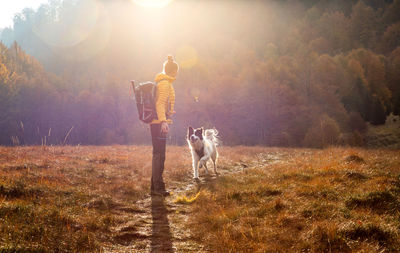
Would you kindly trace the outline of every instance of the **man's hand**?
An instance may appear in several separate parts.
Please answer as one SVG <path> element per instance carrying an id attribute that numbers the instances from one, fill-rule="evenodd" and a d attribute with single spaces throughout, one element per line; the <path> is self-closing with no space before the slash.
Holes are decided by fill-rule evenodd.
<path id="1" fill-rule="evenodd" d="M 162 122 L 161 127 L 161 133 L 166 134 L 169 132 L 169 127 L 167 123 L 168 122 Z"/>
<path id="2" fill-rule="evenodd" d="M 177 112 L 175 111 L 170 111 L 166 114 L 169 116 L 171 116 Z"/>

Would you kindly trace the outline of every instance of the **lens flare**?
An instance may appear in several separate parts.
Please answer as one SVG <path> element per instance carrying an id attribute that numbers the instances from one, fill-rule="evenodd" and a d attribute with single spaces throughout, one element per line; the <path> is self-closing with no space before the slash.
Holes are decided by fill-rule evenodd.
<path id="1" fill-rule="evenodd" d="M 156 8 L 161 8 L 166 6 L 172 2 L 174 0 L 132 0 L 134 3 L 138 5 L 143 7 Z"/>
<path id="2" fill-rule="evenodd" d="M 176 58 L 181 68 L 188 69 L 189 69 L 196 65 L 196 64 L 198 60 L 198 56 L 197 52 L 193 47 L 186 45 L 178 49 L 176 56 Z"/>
<path id="3" fill-rule="evenodd" d="M 52 14 L 55 17 L 43 15 L 43 18 L 37 20 L 33 27 L 33 31 L 42 41 L 51 46 L 58 47 L 69 47 L 77 45 L 89 37 L 96 25 L 96 23 L 99 17 L 99 8 L 98 3 L 94 0 L 84 0 L 76 3 L 76 5 L 63 9 L 59 7 L 60 11 Z M 75 12 L 74 15 L 67 15 L 69 12 Z M 39 9 L 39 11 L 46 11 L 44 10 Z M 39 8 L 47 8 L 43 6 Z"/>
<path id="4" fill-rule="evenodd" d="M 103 5 L 99 5 L 98 12 L 98 17 L 96 23 L 91 32 L 86 39 L 75 45 L 74 46 L 58 48 L 58 53 L 60 53 L 60 56 L 66 59 L 66 60 L 78 62 L 85 61 L 89 59 L 94 57 L 103 51 L 107 46 L 110 40 L 111 36 L 111 32 L 112 28 L 110 19 L 107 11 Z"/>

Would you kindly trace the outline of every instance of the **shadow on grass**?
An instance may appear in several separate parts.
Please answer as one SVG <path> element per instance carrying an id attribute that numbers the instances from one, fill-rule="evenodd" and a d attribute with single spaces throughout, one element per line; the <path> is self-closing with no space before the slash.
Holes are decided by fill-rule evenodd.
<path id="1" fill-rule="evenodd" d="M 168 218 L 168 210 L 167 210 L 164 202 L 164 198 L 159 196 L 152 196 L 152 202 L 151 206 L 152 210 L 152 223 L 151 246 L 151 252 L 174 252 L 172 245 L 172 235 L 170 230 L 170 226 Z"/>
<path id="2" fill-rule="evenodd" d="M 213 175 L 207 174 L 201 179 L 197 180 L 196 179 L 194 183 L 195 187 L 195 192 L 196 194 L 199 192 L 203 189 L 207 189 L 211 191 L 214 191 L 215 189 L 215 184 L 218 179 L 219 179 L 219 175 Z"/>

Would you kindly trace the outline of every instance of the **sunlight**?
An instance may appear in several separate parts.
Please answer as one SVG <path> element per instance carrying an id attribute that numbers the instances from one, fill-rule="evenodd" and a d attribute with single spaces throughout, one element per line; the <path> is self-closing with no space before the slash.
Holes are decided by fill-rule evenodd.
<path id="1" fill-rule="evenodd" d="M 13 26 L 13 19 L 17 13 L 22 11 L 22 10 L 26 8 L 30 8 L 36 10 L 41 5 L 47 2 L 47 0 L 16 0 L 12 1 L 2 1 L 0 11 L 0 28 L 11 27 Z"/>
<path id="2" fill-rule="evenodd" d="M 187 69 L 189 69 L 196 65 L 196 64 L 198 60 L 198 56 L 197 52 L 193 47 L 186 45 L 181 47 L 177 50 L 176 57 L 176 58 L 180 64 L 181 67 Z"/>
<path id="3" fill-rule="evenodd" d="M 172 2 L 174 0 L 132 0 L 134 3 L 138 5 L 143 7 L 156 8 L 161 8 L 166 6 Z"/>

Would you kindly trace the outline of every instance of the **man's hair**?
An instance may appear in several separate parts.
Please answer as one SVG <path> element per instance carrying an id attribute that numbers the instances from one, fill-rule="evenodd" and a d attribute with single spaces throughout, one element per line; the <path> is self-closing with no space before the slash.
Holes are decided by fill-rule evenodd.
<path id="1" fill-rule="evenodd" d="M 174 60 L 172 55 L 169 55 L 167 60 L 164 64 L 163 66 L 164 72 L 165 74 L 169 75 L 179 70 L 179 66 L 178 65 Z"/>

